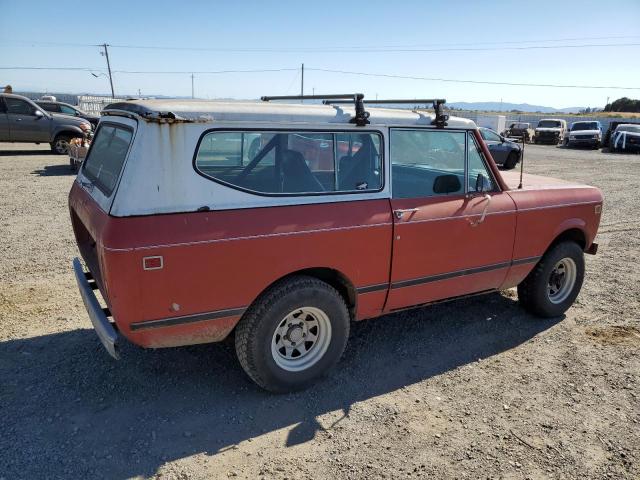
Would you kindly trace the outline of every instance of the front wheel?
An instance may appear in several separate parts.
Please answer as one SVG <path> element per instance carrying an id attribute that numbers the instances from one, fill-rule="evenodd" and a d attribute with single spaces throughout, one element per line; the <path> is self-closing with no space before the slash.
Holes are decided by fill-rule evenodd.
<path id="1" fill-rule="evenodd" d="M 70 143 L 71 137 L 67 135 L 58 135 L 52 143 L 50 144 L 51 146 L 52 153 L 57 154 L 64 155 L 68 154 L 69 150 Z"/>
<path id="2" fill-rule="evenodd" d="M 516 152 L 511 152 L 508 156 L 504 164 L 504 168 L 508 170 L 515 168 L 516 165 L 518 161 L 518 153 Z"/>
<path id="3" fill-rule="evenodd" d="M 250 378 L 263 389 L 278 393 L 289 392 L 305 388 L 324 375 L 337 364 L 346 346 L 349 332 L 350 317 L 343 297 L 331 286 L 315 278 L 306 276 L 294 276 L 277 283 L 259 298 L 247 311 L 237 326 L 235 340 L 236 352 L 241 365 Z"/>
<path id="4" fill-rule="evenodd" d="M 518 287 L 518 297 L 520 302 L 526 310 L 540 317 L 555 317 L 563 314 L 571 307 L 580 291 L 584 277 L 584 258 L 582 248 L 573 241 L 565 241 L 557 244 L 547 251 L 536 266 Z"/>

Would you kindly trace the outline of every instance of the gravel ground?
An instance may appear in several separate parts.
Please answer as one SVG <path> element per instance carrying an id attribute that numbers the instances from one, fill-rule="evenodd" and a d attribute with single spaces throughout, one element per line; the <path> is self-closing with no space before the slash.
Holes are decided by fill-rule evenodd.
<path id="1" fill-rule="evenodd" d="M 541 321 L 520 310 L 514 290 L 389 316 L 356 324 L 345 356 L 332 376 L 306 392 L 281 396 L 269 395 L 251 384 L 238 366 L 231 343 L 152 351 L 125 345 L 122 361 L 113 361 L 103 350 L 92 330 L 73 279 L 70 260 L 77 254 L 67 211 L 67 194 L 73 179 L 63 157 L 49 155 L 45 146 L 0 144 L 0 479 L 29 478 L 292 478 L 640 478 L 640 285 L 639 156 L 537 146 L 526 147 L 526 171 L 597 185 L 606 195 L 597 256 L 587 256 L 587 273 L 582 293 L 564 318 Z"/>

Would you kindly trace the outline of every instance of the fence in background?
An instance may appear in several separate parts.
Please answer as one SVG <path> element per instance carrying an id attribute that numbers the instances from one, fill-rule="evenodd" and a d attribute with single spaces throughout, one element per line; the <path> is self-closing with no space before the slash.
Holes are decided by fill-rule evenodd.
<path id="1" fill-rule="evenodd" d="M 34 101 L 40 100 L 43 95 L 51 95 L 55 97 L 56 101 L 66 103 L 73 105 L 77 105 L 78 95 L 66 94 L 62 93 L 62 94 L 57 93 L 45 92 L 13 92 L 26 97 Z"/>
<path id="2" fill-rule="evenodd" d="M 102 109 L 107 105 L 114 102 L 120 101 L 124 101 L 124 98 L 113 98 L 111 97 L 99 96 L 82 95 L 77 97 L 77 104 L 80 109 L 88 113 L 99 115 Z"/>

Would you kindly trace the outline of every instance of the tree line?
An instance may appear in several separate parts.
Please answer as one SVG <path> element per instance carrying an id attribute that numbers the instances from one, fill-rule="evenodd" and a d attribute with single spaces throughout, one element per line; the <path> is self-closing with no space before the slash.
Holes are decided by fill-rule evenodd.
<path id="1" fill-rule="evenodd" d="M 624 97 L 618 99 L 611 103 L 608 103 L 604 108 L 604 112 L 640 112 L 640 100 L 636 100 Z"/>

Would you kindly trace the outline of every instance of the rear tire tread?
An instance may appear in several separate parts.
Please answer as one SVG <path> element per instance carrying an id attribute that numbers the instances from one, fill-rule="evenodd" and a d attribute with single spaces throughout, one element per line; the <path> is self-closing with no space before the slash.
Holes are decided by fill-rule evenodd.
<path id="1" fill-rule="evenodd" d="M 252 354 L 250 346 L 251 336 L 256 330 L 259 324 L 276 302 L 302 288 L 321 289 L 330 294 L 341 306 L 348 318 L 348 310 L 344 299 L 337 290 L 330 285 L 314 277 L 299 275 L 282 280 L 275 284 L 253 303 L 245 313 L 235 329 L 235 346 L 238 359 L 243 369 L 256 384 L 266 390 L 274 392 L 291 391 L 278 385 L 274 385 L 261 375 L 259 366 Z M 338 359 L 342 356 L 346 346 L 346 341 L 339 354 Z M 346 336 L 348 337 L 348 321 Z"/>

